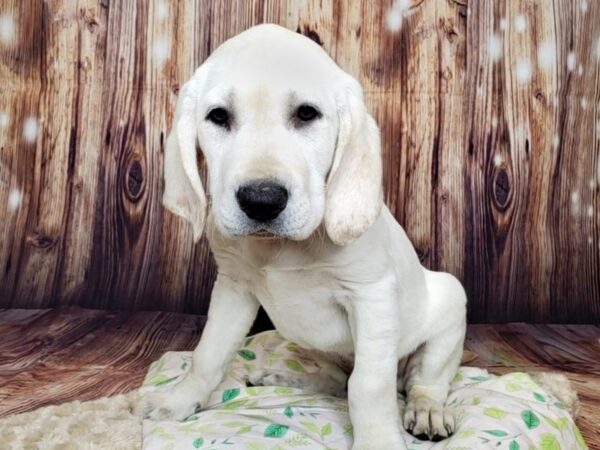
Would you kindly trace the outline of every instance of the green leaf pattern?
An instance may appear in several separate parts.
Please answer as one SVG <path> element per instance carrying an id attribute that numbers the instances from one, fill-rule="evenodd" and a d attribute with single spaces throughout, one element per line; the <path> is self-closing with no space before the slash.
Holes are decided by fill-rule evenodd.
<path id="1" fill-rule="evenodd" d="M 561 447 L 558 441 L 554 435 L 549 433 L 544 433 L 541 437 L 539 444 L 540 449 L 543 450 L 561 450 Z"/>
<path id="2" fill-rule="evenodd" d="M 239 388 L 235 388 L 233 389 L 228 389 L 223 392 L 222 399 L 223 402 L 227 402 L 234 399 L 235 398 L 240 395 L 240 390 Z"/>
<path id="3" fill-rule="evenodd" d="M 521 417 L 523 420 L 526 426 L 529 430 L 531 430 L 537 427 L 540 423 L 539 419 L 535 413 L 529 409 L 521 411 Z"/>
<path id="4" fill-rule="evenodd" d="M 237 352 L 239 356 L 248 361 L 251 361 L 256 359 L 256 357 L 255 353 L 251 350 L 246 349 L 242 349 Z"/>
<path id="5" fill-rule="evenodd" d="M 491 417 L 495 419 L 502 420 L 507 414 L 505 411 L 500 408 L 496 407 L 487 407 L 489 408 L 485 408 L 483 412 L 486 416 Z"/>
<path id="6" fill-rule="evenodd" d="M 284 425 L 275 423 L 273 424 L 268 425 L 264 432 L 264 436 L 267 437 L 274 437 L 279 438 L 285 435 L 287 432 L 289 428 L 287 425 Z"/>
<path id="7" fill-rule="evenodd" d="M 149 450 L 186 449 L 215 450 L 219 449 L 278 450 L 322 448 L 340 450 L 352 447 L 353 433 L 346 399 L 317 394 L 313 391 L 285 386 L 246 386 L 251 374 L 258 370 L 270 369 L 282 374 L 290 374 L 293 380 L 336 373 L 337 368 L 324 359 L 314 360 L 296 344 L 285 340 L 275 330 L 247 338 L 231 363 L 224 381 L 203 406 L 203 410 L 180 422 L 149 422 L 144 424 L 144 448 Z M 587 449 L 585 440 L 561 403 L 542 389 L 525 372 L 494 376 L 478 368 L 462 367 L 455 376 L 447 406 L 456 411 L 457 429 L 452 437 L 444 441 L 443 446 L 449 450 L 484 448 L 496 448 L 502 450 L 536 450 Z M 192 365 L 191 352 L 168 352 L 150 367 L 141 391 L 167 391 L 179 382 Z M 434 446 L 432 442 L 418 440 L 404 434 L 409 450 L 426 450 Z"/>

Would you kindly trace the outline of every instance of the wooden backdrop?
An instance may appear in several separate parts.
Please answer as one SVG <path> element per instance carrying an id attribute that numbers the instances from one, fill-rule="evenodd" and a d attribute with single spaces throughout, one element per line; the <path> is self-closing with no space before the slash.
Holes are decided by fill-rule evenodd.
<path id="1" fill-rule="evenodd" d="M 0 0 L 0 307 L 44 307 L 73 304 L 92 308 L 141 309 L 206 312 L 215 269 L 205 242 L 193 246 L 189 226 L 161 208 L 163 151 L 179 87 L 218 44 L 255 23 L 275 22 L 310 36 L 324 47 L 343 68 L 361 80 L 371 110 L 381 126 L 384 146 L 386 201 L 412 239 L 425 265 L 455 273 L 465 284 L 470 301 L 469 314 L 472 321 L 600 322 L 600 2 L 593 0 L 410 0 L 398 1 L 342 0 L 234 1 Z"/>

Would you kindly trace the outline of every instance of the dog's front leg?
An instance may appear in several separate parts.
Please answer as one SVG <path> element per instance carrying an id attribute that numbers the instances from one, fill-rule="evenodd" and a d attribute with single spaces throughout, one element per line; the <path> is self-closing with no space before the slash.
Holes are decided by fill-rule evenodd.
<path id="1" fill-rule="evenodd" d="M 168 419 L 183 420 L 205 405 L 207 399 L 223 378 L 234 352 L 238 349 L 256 317 L 259 305 L 256 299 L 252 296 L 238 283 L 225 275 L 219 274 L 212 293 L 207 322 L 199 343 L 193 353 L 192 367 L 184 379 L 168 391 L 148 393 L 142 397 L 137 406 L 136 411 L 141 416 L 155 420 L 163 420 Z"/>
<path id="2" fill-rule="evenodd" d="M 397 396 L 398 336 L 398 320 L 395 306 L 394 291 L 389 285 L 378 286 L 365 292 L 360 292 L 347 308 L 349 320 L 353 335 L 355 352 L 354 367 L 348 383 L 348 391 L 349 411 L 353 427 L 354 441 L 353 450 L 376 449 L 388 449 L 401 450 L 406 448 L 405 444 L 400 432 L 400 421 Z"/>

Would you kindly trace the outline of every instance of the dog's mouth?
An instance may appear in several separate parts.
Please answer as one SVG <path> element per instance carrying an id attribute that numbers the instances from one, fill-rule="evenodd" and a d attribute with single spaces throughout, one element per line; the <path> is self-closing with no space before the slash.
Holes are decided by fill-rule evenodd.
<path id="1" fill-rule="evenodd" d="M 264 229 L 260 229 L 258 230 L 253 232 L 248 235 L 263 240 L 269 240 L 280 239 L 283 237 L 279 235 L 270 231 Z"/>

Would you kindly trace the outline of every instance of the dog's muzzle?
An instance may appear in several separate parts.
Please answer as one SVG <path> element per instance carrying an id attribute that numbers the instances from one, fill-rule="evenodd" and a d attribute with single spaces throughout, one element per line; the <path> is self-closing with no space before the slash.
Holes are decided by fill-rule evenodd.
<path id="1" fill-rule="evenodd" d="M 287 204 L 289 194 L 287 189 L 276 181 L 275 180 L 255 180 L 240 186 L 236 194 L 237 200 L 241 210 L 251 219 L 260 222 L 268 222 L 274 220 L 285 208 Z"/>

